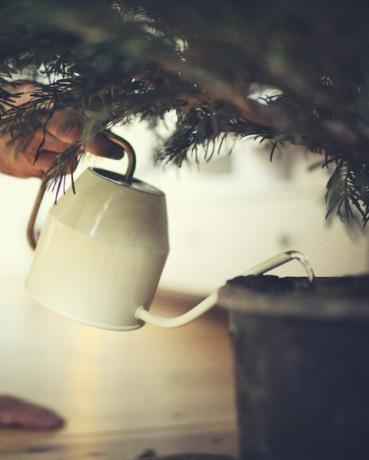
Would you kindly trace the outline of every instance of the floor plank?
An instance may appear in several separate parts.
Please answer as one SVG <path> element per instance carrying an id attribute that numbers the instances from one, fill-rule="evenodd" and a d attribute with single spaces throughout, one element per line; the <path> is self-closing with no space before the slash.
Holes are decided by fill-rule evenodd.
<path id="1" fill-rule="evenodd" d="M 0 322 L 2 326 L 0 337 L 0 393 L 10 393 L 51 407 L 63 415 L 68 422 L 64 430 L 50 434 L 26 433 L 9 430 L 0 432 L 0 458 L 20 458 L 31 455 L 33 459 L 82 458 L 132 458 L 146 448 L 154 448 L 164 453 L 202 448 L 209 452 L 235 453 L 236 441 L 232 357 L 225 316 L 221 314 L 209 314 L 187 326 L 176 330 L 161 329 L 148 325 L 134 332 L 112 332 L 92 328 L 64 319 L 32 302 L 25 291 L 22 280 L 1 278 L 0 283 Z M 180 297 L 160 295 L 151 307 L 160 314 L 169 315 L 181 312 L 198 300 L 187 296 Z M 127 456 L 120 455 L 126 449 Z"/>
<path id="2" fill-rule="evenodd" d="M 186 427 L 175 427 L 163 429 L 133 430 L 77 435 L 68 435 L 54 434 L 49 435 L 12 433 L 13 440 L 19 440 L 17 444 L 0 447 L 0 459 L 17 459 L 30 458 L 40 460 L 51 460 L 88 459 L 92 458 L 114 460 L 133 460 L 149 450 L 161 455 L 166 455 L 186 452 L 237 455 L 237 447 L 235 433 L 233 427 L 222 424 L 209 424 L 205 426 L 197 425 Z M 0 436 L 0 445 L 2 440 L 4 432 Z"/>

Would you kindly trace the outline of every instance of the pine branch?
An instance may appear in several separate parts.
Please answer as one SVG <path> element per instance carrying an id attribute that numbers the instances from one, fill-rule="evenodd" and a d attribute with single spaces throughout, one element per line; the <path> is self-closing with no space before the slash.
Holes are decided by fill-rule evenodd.
<path id="1" fill-rule="evenodd" d="M 191 155 L 199 156 L 202 149 L 206 161 L 214 157 L 227 137 L 251 137 L 269 141 L 273 149 L 286 142 L 305 146 L 323 156 L 324 165 L 336 163 L 336 169 L 328 183 L 327 196 L 328 215 L 337 214 L 342 220 L 351 221 L 358 216 L 364 225 L 368 220 L 369 84 L 369 66 L 365 51 L 369 46 L 369 31 L 367 24 L 369 4 L 364 3 L 356 10 L 349 1 L 331 2 L 278 0 L 263 2 L 256 0 L 237 1 L 189 0 L 182 2 L 135 0 L 88 0 L 58 2 L 53 0 L 3 0 L 0 6 L 0 132 L 11 132 L 15 139 L 26 138 L 34 128 L 44 126 L 53 111 L 65 107 L 72 107 L 85 123 L 82 144 L 101 129 L 116 123 L 124 124 L 138 118 L 154 123 L 174 111 L 177 117 L 176 129 L 157 156 L 161 161 L 173 161 L 178 167 Z M 21 74 L 43 83 L 32 102 L 15 107 L 15 96 L 4 87 Z M 58 177 L 63 178 L 72 160 L 78 162 L 80 146 L 72 146 L 49 174 L 61 191 L 63 183 L 57 182 Z M 278 91 L 279 96 L 256 101 L 253 94 L 255 86 Z"/>
<path id="2" fill-rule="evenodd" d="M 335 170 L 327 184 L 326 200 L 327 206 L 327 219 L 334 214 L 338 216 L 342 221 L 354 225 L 359 219 L 365 227 L 369 220 L 369 169 L 367 165 L 363 167 L 341 159 L 337 163 Z"/>

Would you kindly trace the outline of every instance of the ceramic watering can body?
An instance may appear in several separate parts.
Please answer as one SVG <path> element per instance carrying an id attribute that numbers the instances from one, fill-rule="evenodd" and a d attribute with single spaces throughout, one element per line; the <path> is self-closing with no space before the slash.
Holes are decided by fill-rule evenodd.
<path id="1" fill-rule="evenodd" d="M 142 322 L 135 318 L 134 314 L 138 307 L 149 308 L 156 290 L 169 250 L 167 217 L 165 195 L 158 189 L 135 179 L 129 184 L 125 183 L 122 176 L 96 168 L 88 168 L 76 181 L 76 195 L 70 188 L 50 211 L 38 242 L 32 267 L 26 284 L 33 297 L 41 304 L 68 317 L 91 325 L 114 330 L 131 330 L 141 326 Z"/>

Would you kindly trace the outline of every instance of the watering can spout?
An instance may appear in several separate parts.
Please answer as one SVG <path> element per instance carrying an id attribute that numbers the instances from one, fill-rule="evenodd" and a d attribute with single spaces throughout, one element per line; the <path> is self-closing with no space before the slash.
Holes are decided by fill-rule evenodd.
<path id="1" fill-rule="evenodd" d="M 147 323 L 157 326 L 167 328 L 174 328 L 186 325 L 187 324 L 206 312 L 217 304 L 217 293 L 213 293 L 197 305 L 187 312 L 181 315 L 172 318 L 168 318 L 157 316 L 153 314 L 148 311 L 143 307 L 139 307 L 136 311 L 135 315 L 136 319 L 140 320 Z"/>
<path id="2" fill-rule="evenodd" d="M 149 312 L 143 307 L 139 307 L 135 313 L 135 319 L 157 326 L 167 328 L 173 328 L 182 326 L 187 324 L 201 315 L 205 313 L 217 304 L 218 297 L 217 292 L 214 292 L 197 305 L 184 314 L 172 318 L 168 318 L 157 316 Z M 257 265 L 243 273 L 243 276 L 257 275 L 261 275 L 269 271 L 293 260 L 297 260 L 304 268 L 311 284 L 314 279 L 314 272 L 306 256 L 299 251 L 293 250 L 282 253 Z"/>

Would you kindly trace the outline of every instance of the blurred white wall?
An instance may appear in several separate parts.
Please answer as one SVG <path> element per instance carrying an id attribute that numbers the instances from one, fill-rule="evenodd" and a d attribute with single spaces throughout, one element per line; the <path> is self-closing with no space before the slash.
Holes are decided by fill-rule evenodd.
<path id="1" fill-rule="evenodd" d="M 136 150 L 138 159 L 137 177 L 151 183 L 164 191 L 167 196 L 171 250 L 161 282 L 161 287 L 165 288 L 204 294 L 264 259 L 290 248 L 303 250 L 308 255 L 318 275 L 332 275 L 363 272 L 369 269 L 368 236 L 360 235 L 353 240 L 339 221 L 328 227 L 324 218 L 325 212 L 323 198 L 327 175 L 322 171 L 307 172 L 309 161 L 304 161 L 301 155 L 292 149 L 281 157 L 277 153 L 271 165 L 267 153 L 251 141 L 240 142 L 231 156 L 222 156 L 198 168 L 194 165 L 178 170 L 172 167 L 153 166 L 151 158 L 153 138 L 143 126 L 116 130 L 129 140 Z M 26 223 L 39 184 L 38 180 L 22 180 L 0 175 L 0 208 L 2 217 L 0 231 L 2 262 L 0 266 L 0 275 L 12 275 L 25 278 L 33 255 L 26 245 L 25 234 Z M 87 158 L 82 165 L 81 169 L 92 163 L 118 170 L 124 169 L 124 162 L 92 158 Z M 278 271 L 283 274 L 301 275 L 301 268 L 294 263 Z M 310 163 L 320 158 L 312 156 Z"/>

